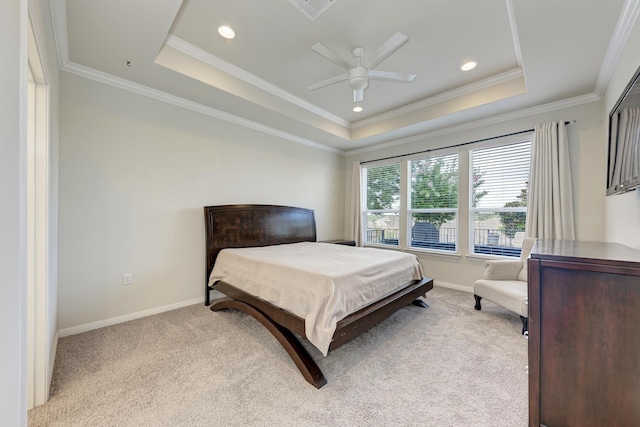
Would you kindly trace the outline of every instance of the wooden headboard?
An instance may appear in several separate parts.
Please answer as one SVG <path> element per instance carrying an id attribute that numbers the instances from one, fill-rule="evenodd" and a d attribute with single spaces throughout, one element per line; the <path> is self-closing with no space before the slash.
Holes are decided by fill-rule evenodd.
<path id="1" fill-rule="evenodd" d="M 222 249 L 229 248 L 255 247 L 309 241 L 315 242 L 317 238 L 314 211 L 309 209 L 284 206 L 244 204 L 246 205 L 225 205 L 204 207 L 206 235 L 206 274 L 205 279 L 207 283 L 218 254 Z"/>

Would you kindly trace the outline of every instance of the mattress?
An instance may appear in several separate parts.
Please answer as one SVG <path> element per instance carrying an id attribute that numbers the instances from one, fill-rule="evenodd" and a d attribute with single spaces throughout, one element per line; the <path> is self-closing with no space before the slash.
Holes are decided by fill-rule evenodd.
<path id="1" fill-rule="evenodd" d="M 420 261 L 415 255 L 391 250 L 353 247 L 319 242 L 298 243 L 261 247 L 225 249 L 219 253 L 209 279 L 209 286 L 220 280 L 305 319 L 305 337 L 326 356 L 338 321 L 351 314 L 395 292 L 412 280 L 421 280 L 424 276 Z"/>

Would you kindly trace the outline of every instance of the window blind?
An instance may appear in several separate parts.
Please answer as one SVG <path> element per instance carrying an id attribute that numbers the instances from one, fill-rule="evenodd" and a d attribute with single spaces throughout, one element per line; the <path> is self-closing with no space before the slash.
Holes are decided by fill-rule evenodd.
<path id="1" fill-rule="evenodd" d="M 520 143 L 477 150 L 472 151 L 472 194 L 474 207 L 481 208 L 503 208 L 506 203 L 516 201 L 522 190 L 526 190 L 529 176 L 531 143 L 527 141 Z"/>
<path id="2" fill-rule="evenodd" d="M 531 146 L 530 141 L 475 150 L 471 151 L 471 199 L 470 207 L 472 246 L 473 253 L 512 256 L 519 256 L 525 229 L 528 181 L 530 168 Z"/>
<path id="3" fill-rule="evenodd" d="M 411 209 L 417 209 L 448 208 L 458 208 L 458 154 L 450 154 L 452 155 L 441 156 L 420 160 L 411 160 Z"/>
<path id="4" fill-rule="evenodd" d="M 457 248 L 457 219 L 458 197 L 458 153 L 448 155 L 436 156 L 424 159 L 410 160 L 410 207 L 408 211 L 411 228 L 409 243 L 412 248 L 428 249 L 455 252 Z"/>
<path id="5" fill-rule="evenodd" d="M 366 181 L 367 185 L 366 200 L 366 204 L 367 210 L 375 210 L 398 209 L 400 202 L 400 163 L 366 168 Z"/>

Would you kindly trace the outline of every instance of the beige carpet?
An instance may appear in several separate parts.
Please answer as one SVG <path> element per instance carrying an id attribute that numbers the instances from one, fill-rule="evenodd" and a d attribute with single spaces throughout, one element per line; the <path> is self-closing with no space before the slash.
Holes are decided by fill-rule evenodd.
<path id="1" fill-rule="evenodd" d="M 275 339 L 255 320 L 239 311 L 212 312 L 201 304 L 61 339 L 59 343 L 50 402 L 29 412 L 29 426 L 416 426 L 525 426 L 527 422 L 527 341 L 520 335 L 521 325 L 518 317 L 486 301 L 481 312 L 475 312 L 473 295 L 436 286 L 427 296 L 428 309 L 409 305 L 364 334 L 324 357 L 304 341 L 329 383 L 318 390 L 307 383 Z"/>

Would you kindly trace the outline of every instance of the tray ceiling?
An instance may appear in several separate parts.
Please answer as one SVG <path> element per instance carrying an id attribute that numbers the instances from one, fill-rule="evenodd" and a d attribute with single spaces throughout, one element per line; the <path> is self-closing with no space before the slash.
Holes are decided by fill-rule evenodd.
<path id="1" fill-rule="evenodd" d="M 61 68 L 233 122 L 321 148 L 344 152 L 519 110 L 525 110 L 573 98 L 598 99 L 615 62 L 610 51 L 624 41 L 619 29 L 638 14 L 623 0 L 535 0 L 485 0 L 481 2 L 418 0 L 336 0 L 312 22 L 288 0 L 252 2 L 250 7 L 236 0 L 113 0 L 106 2 L 89 2 L 85 0 L 51 0 L 52 12 Z M 374 51 L 396 32 L 404 33 L 409 40 L 374 68 L 417 75 L 412 83 L 369 80 L 360 114 L 353 112 L 353 94 L 347 80 L 312 91 L 307 86 L 347 71 L 310 49 L 318 41 L 344 59 L 349 59 L 355 46 Z M 221 25 L 231 25 L 237 36 L 231 40 L 223 39 L 216 30 Z M 478 61 L 476 69 L 461 72 L 460 65 L 469 60 Z"/>

